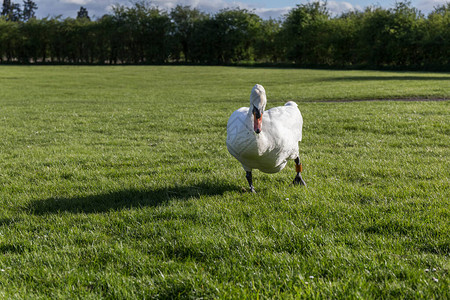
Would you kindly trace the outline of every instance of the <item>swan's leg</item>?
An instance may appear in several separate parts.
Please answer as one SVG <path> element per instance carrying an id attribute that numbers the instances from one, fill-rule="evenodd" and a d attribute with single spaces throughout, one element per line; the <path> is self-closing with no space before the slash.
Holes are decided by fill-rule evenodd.
<path id="1" fill-rule="evenodd" d="M 302 164 L 300 162 L 299 157 L 298 157 L 294 160 L 296 165 L 296 170 L 297 174 L 293 181 L 294 186 L 295 185 L 299 185 L 298 184 L 306 186 L 306 184 L 304 180 L 303 180 L 301 175 L 302 169 Z"/>
<path id="2" fill-rule="evenodd" d="M 256 193 L 256 192 L 253 186 L 252 181 L 252 172 L 250 171 L 246 171 L 246 177 L 249 184 L 250 190 L 252 193 Z"/>

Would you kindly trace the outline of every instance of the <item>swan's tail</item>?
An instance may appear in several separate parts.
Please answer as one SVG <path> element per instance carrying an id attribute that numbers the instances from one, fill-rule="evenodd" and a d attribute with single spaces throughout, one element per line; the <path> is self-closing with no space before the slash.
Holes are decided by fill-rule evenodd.
<path id="1" fill-rule="evenodd" d="M 293 106 L 298 107 L 298 106 L 294 101 L 290 101 L 288 102 L 283 106 Z"/>

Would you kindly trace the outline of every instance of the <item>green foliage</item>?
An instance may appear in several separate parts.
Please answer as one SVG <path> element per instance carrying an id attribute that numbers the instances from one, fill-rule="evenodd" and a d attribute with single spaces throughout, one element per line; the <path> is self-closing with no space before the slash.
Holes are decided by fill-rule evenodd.
<path id="1" fill-rule="evenodd" d="M 251 53 L 255 38 L 257 34 L 259 25 L 261 20 L 256 14 L 248 12 L 247 10 L 233 9 L 227 9 L 219 12 L 214 18 L 217 23 L 219 30 L 219 34 L 221 42 L 220 53 L 221 61 L 226 63 L 234 61 L 253 60 L 252 53 Z"/>
<path id="2" fill-rule="evenodd" d="M 424 25 L 424 63 L 431 65 L 437 65 L 441 64 L 446 65 L 450 65 L 450 5 L 449 3 L 436 8 L 428 17 L 428 21 Z"/>
<path id="3" fill-rule="evenodd" d="M 330 53 L 329 58 L 333 59 L 330 63 L 331 65 L 344 66 L 349 65 L 349 66 L 361 64 L 359 50 L 353 45 L 357 45 L 359 38 L 358 33 L 362 24 L 361 19 L 364 14 L 357 12 L 350 12 L 340 16 L 339 18 L 330 19 L 329 45 L 328 43 Z"/>
<path id="4" fill-rule="evenodd" d="M 111 34 L 111 45 L 110 49 L 114 62 L 132 63 L 147 62 L 165 62 L 169 58 L 171 47 L 170 34 L 172 30 L 172 26 L 171 21 L 167 13 L 148 5 L 144 2 L 138 2 L 131 8 L 120 6 L 114 7 L 114 15 L 112 18 L 104 17 L 103 20 L 111 24 L 116 31 Z"/>
<path id="5" fill-rule="evenodd" d="M 197 38 L 205 38 L 206 41 L 208 37 L 198 37 L 193 36 L 195 27 L 198 26 L 197 22 L 201 22 L 208 18 L 207 15 L 196 9 L 192 9 L 188 6 L 184 6 L 177 5 L 170 13 L 171 20 L 173 20 L 174 26 L 173 28 L 175 41 L 174 42 L 174 48 L 172 52 L 173 56 L 175 60 L 179 59 L 181 52 L 184 57 L 185 62 L 192 61 L 194 60 L 193 57 L 196 53 L 191 53 L 195 44 L 194 41 Z M 197 33 L 201 33 L 200 31 L 196 31 Z"/>
<path id="6" fill-rule="evenodd" d="M 423 32 L 422 28 L 424 23 L 423 16 L 415 9 L 410 7 L 404 3 L 400 2 L 391 10 L 386 10 L 379 8 L 371 9 L 367 9 L 363 17 L 359 40 L 362 46 L 360 53 L 360 59 L 370 65 L 418 65 L 422 60 L 422 55 L 421 42 L 423 39 Z"/>
<path id="7" fill-rule="evenodd" d="M 7 62 L 11 61 L 18 56 L 17 52 L 20 47 L 20 43 L 19 24 L 14 22 L 10 22 L 0 17 L 0 36 L 1 40 L 0 44 L 0 48 L 2 55 L 0 55 L 0 60 L 2 61 L 6 60 Z"/>
<path id="8" fill-rule="evenodd" d="M 255 56 L 255 60 L 265 62 L 277 62 L 282 61 L 285 56 L 283 49 L 282 35 L 280 34 L 282 23 L 280 20 L 268 19 L 270 20 L 262 20 L 258 29 L 258 33 L 255 35 L 254 50 Z"/>
<path id="9" fill-rule="evenodd" d="M 323 60 L 328 56 L 326 48 L 323 47 L 323 42 L 327 39 L 326 37 L 329 32 L 328 27 L 329 14 L 326 8 L 326 4 L 322 4 L 318 2 L 313 2 L 306 4 L 300 4 L 289 12 L 283 25 L 283 27 L 287 51 L 287 58 L 294 61 L 299 64 L 305 64 L 324 63 Z"/>
<path id="10" fill-rule="evenodd" d="M 46 62 L 94 64 L 147 64 L 180 62 L 207 64 L 228 64 L 262 62 L 293 64 L 301 66 L 364 67 L 383 68 L 414 68 L 448 70 L 450 62 L 450 4 L 439 6 L 426 17 L 409 2 L 396 2 L 394 8 L 368 7 L 363 11 L 348 12 L 338 16 L 331 16 L 324 1 L 298 5 L 281 20 L 263 20 L 253 12 L 241 8 L 225 9 L 213 15 L 209 15 L 188 6 L 178 6 L 169 11 L 160 10 L 147 1 L 137 1 L 131 7 L 119 5 L 113 7 L 113 13 L 91 21 L 86 9 L 81 6 L 78 18 L 59 18 L 36 20 L 32 18 L 12 20 L 5 13 L 2 20 L 16 25 L 0 25 L 0 61 L 27 63 Z"/>
<path id="11" fill-rule="evenodd" d="M 253 56 L 255 40 L 259 31 L 261 20 L 258 16 L 243 9 L 225 9 L 216 14 L 213 18 L 204 18 L 194 23 L 192 34 L 192 61 L 203 63 L 214 63 L 218 64 L 254 60 Z"/>
<path id="12" fill-rule="evenodd" d="M 0 70 L 0 224 L 0 297 L 18 299 L 82 299 L 265 298 L 375 299 L 396 298 L 419 299 L 445 299 L 449 297 L 449 169 L 449 74 L 430 73 L 243 68 L 230 67 L 122 66 L 81 67 L 77 66 L 3 66 Z M 289 186 L 295 174 L 293 162 L 278 174 L 254 173 L 257 195 L 242 191 L 247 185 L 242 167 L 226 150 L 226 121 L 234 109 L 247 105 L 251 86 L 258 81 L 268 92 L 268 108 L 293 100 L 297 101 L 304 117 L 304 133 L 300 148 L 307 188 Z M 391 101 L 335 102 L 340 100 L 407 98 L 446 98 L 447 101 Z"/>

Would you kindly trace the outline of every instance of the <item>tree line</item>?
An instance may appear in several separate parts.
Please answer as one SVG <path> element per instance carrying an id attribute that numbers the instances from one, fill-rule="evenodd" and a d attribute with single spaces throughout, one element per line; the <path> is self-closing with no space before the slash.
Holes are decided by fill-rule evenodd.
<path id="1" fill-rule="evenodd" d="M 81 7 L 76 18 L 47 17 L 39 19 L 35 17 L 36 4 L 31 0 L 23 1 L 23 9 L 9 0 L 4 0 L 0 21 L 0 63 L 61 63 L 84 64 L 122 64 L 189 63 L 196 64 L 279 63 L 307 66 L 354 67 L 359 66 L 380 67 L 433 68 L 450 70 L 450 3 L 436 7 L 426 16 L 408 2 L 397 2 L 394 7 L 388 9 L 375 6 L 368 7 L 361 11 L 352 11 L 336 16 L 331 15 L 325 2 L 313 2 L 298 5 L 279 20 L 264 20 L 251 11 L 238 8 L 225 9 L 211 15 L 189 6 L 177 6 L 169 11 L 160 9 L 145 2 L 136 2 L 131 7 L 115 5 L 111 13 L 92 21 L 86 9 Z"/>

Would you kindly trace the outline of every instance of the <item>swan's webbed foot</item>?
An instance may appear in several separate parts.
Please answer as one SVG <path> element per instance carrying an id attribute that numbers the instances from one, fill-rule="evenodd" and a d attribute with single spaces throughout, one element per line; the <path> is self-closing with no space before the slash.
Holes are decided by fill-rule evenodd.
<path id="1" fill-rule="evenodd" d="M 250 190 L 250 192 L 255 193 L 256 193 L 256 192 L 252 183 L 252 172 L 250 171 L 246 171 L 246 177 L 249 184 Z"/>
<path id="2" fill-rule="evenodd" d="M 293 181 L 293 185 L 302 185 L 306 186 L 306 184 L 304 180 L 302 178 L 299 172 L 294 179 Z"/>
<path id="3" fill-rule="evenodd" d="M 300 162 L 299 158 L 298 157 L 294 160 L 296 164 L 296 170 L 297 174 L 293 181 L 293 185 L 301 185 L 306 186 L 306 184 L 301 175 L 302 169 L 302 165 Z"/>

